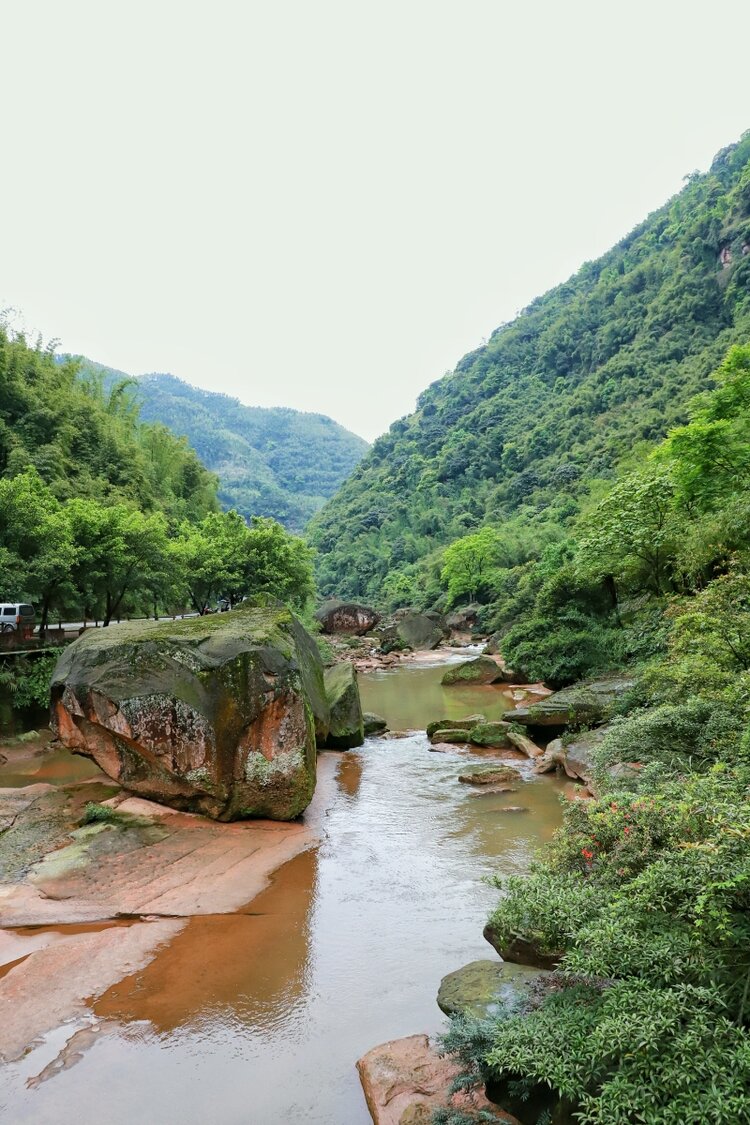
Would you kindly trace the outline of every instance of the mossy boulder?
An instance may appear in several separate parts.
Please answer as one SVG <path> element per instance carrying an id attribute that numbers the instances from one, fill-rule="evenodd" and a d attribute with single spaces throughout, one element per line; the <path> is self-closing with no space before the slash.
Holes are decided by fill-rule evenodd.
<path id="1" fill-rule="evenodd" d="M 479 787 L 512 784 L 519 781 L 519 771 L 510 766 L 497 766 L 481 767 L 460 775 L 458 779 L 461 783 Z"/>
<path id="2" fill-rule="evenodd" d="M 487 656 L 480 656 L 476 658 L 450 666 L 443 675 L 441 682 L 444 686 L 461 684 L 478 685 L 492 684 L 504 680 L 503 669 L 493 660 Z"/>
<path id="3" fill-rule="evenodd" d="M 546 698 L 527 707 L 517 708 L 508 714 L 509 720 L 533 727 L 567 727 L 596 726 L 612 716 L 618 704 L 635 686 L 636 681 L 628 677 L 611 677 L 611 678 L 580 683 L 551 694 Z"/>
<path id="4" fill-rule="evenodd" d="M 381 634 L 381 648 L 382 652 L 399 651 L 408 648 L 415 650 L 435 649 L 445 637 L 444 624 L 438 615 L 408 612 L 394 624 L 383 630 Z"/>
<path id="5" fill-rule="evenodd" d="M 365 712 L 363 714 L 364 736 L 379 734 L 388 731 L 387 721 L 379 715 L 373 713 Z"/>
<path id="6" fill-rule="evenodd" d="M 509 736 L 510 724 L 500 721 L 484 722 L 472 727 L 469 733 L 469 741 L 475 745 L 485 747 L 507 748 L 511 746 L 511 741 Z"/>
<path id="7" fill-rule="evenodd" d="M 501 1010 L 508 1008 L 515 1009 L 528 1003 L 533 988 L 547 973 L 543 970 L 496 960 L 483 959 L 474 961 L 447 975 L 442 979 L 437 998 L 438 1007 L 449 1017 L 460 1015 L 478 1019 L 487 1019 L 499 1014 Z"/>
<path id="8" fill-rule="evenodd" d="M 326 748 L 343 750 L 361 746 L 365 737 L 364 722 L 357 681 L 357 674 L 353 665 L 347 661 L 326 669 L 324 676 L 325 689 L 330 711 L 330 722 L 329 733 L 321 745 Z"/>
<path id="9" fill-rule="evenodd" d="M 473 715 L 462 719 L 442 719 L 436 720 L 428 724 L 426 730 L 427 737 L 431 740 L 441 741 L 441 739 L 437 737 L 440 733 L 447 730 L 452 731 L 459 731 L 465 733 L 467 737 L 472 728 L 478 723 L 484 722 L 485 717 L 482 715 Z"/>
<path id="10" fill-rule="evenodd" d="M 67 747 L 94 760 L 104 772 L 129 791 L 171 806 L 225 820 L 256 816 L 288 821 L 301 814 L 313 796 L 316 774 L 316 735 L 327 736 L 330 717 L 318 647 L 287 608 L 243 605 L 228 613 L 170 622 L 132 622 L 86 632 L 60 656 L 51 682 L 52 728 Z"/>

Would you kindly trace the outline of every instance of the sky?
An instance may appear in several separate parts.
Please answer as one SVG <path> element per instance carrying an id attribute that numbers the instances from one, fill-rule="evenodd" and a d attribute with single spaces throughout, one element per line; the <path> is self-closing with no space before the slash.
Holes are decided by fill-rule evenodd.
<path id="1" fill-rule="evenodd" d="M 31 0 L 0 5 L 3 35 L 0 308 L 13 308 L 13 321 L 70 351 L 134 374 L 166 370 L 198 386 L 234 395 L 249 405 L 281 405 L 325 413 L 370 440 L 414 407 L 417 394 L 537 296 L 607 249 L 680 188 L 685 174 L 708 167 L 714 154 L 750 128 L 750 86 L 743 54 L 750 30 L 750 3 L 733 0 L 597 0 L 273 0 L 240 2 Z"/>

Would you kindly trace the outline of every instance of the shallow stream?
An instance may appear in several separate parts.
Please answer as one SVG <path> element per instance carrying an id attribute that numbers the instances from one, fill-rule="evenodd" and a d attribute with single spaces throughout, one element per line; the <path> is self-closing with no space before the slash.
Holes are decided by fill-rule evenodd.
<path id="1" fill-rule="evenodd" d="M 0 1119 L 19 1125 L 126 1125 L 138 1120 L 154 1125 L 202 1125 L 216 1120 L 229 1125 L 370 1125 L 355 1066 L 356 1059 L 380 1042 L 418 1032 L 438 1032 L 445 1024 L 434 999 L 442 976 L 471 960 L 495 955 L 482 938 L 482 927 L 498 893 L 482 880 L 487 874 L 521 872 L 560 821 L 557 781 L 530 776 L 517 793 L 480 795 L 457 779 L 473 757 L 456 749 L 436 754 L 421 731 L 431 719 L 480 712 L 497 719 L 513 702 L 501 687 L 441 689 L 442 665 L 411 665 L 360 676 L 363 705 L 385 716 L 394 731 L 418 731 L 403 737 L 369 740 L 359 751 L 321 754 L 319 786 L 305 819 L 320 831 L 323 843 L 279 869 L 268 889 L 237 914 L 194 918 L 144 969 L 123 980 L 91 1005 L 102 1031 L 74 1065 L 30 1089 L 25 1084 L 54 1058 L 72 1032 L 69 1025 L 51 1035 L 20 1062 L 0 1071 Z M 526 813 L 502 813 L 506 805 L 523 805 Z"/>

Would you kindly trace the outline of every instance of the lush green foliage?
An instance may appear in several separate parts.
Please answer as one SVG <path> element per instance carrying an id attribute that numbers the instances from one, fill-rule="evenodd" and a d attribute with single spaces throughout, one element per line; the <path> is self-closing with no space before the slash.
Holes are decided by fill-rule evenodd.
<path id="1" fill-rule="evenodd" d="M 166 426 L 175 434 L 184 435 L 206 465 L 219 476 L 219 498 L 225 508 L 235 509 L 248 519 L 254 516 L 272 517 L 290 530 L 300 532 L 313 514 L 329 499 L 367 451 L 367 443 L 326 416 L 283 408 L 248 407 L 228 396 L 195 388 L 172 375 L 158 374 L 138 378 L 134 391 L 143 419 Z M 108 373 L 110 384 L 120 373 Z"/>
<path id="2" fill-rule="evenodd" d="M 685 406 L 692 395 L 710 385 L 710 375 L 729 345 L 750 338 L 750 253 L 750 135 L 717 156 L 708 174 L 690 178 L 683 191 L 597 261 L 585 264 L 574 278 L 543 296 L 420 396 L 415 413 L 393 424 L 311 525 L 310 538 L 319 551 L 319 582 L 325 594 L 378 599 L 384 590 L 393 603 L 427 605 L 439 595 L 441 560 L 433 552 L 487 524 L 504 529 L 510 517 L 535 531 L 541 523 L 564 526 L 588 503 L 592 489 L 612 480 L 617 466 L 641 443 L 651 443 L 685 420 Z M 695 456 L 709 457 L 729 428 L 716 399 Z M 663 584 L 662 555 L 671 545 L 664 541 L 642 563 L 654 587 Z M 443 586 L 459 599 L 472 591 L 453 580 L 450 565 Z M 733 455 L 722 463 L 725 475 L 744 468 Z M 634 567 L 643 543 L 633 542 L 627 568 Z"/>
<path id="3" fill-rule="evenodd" d="M 16 657 L 0 661 L 0 690 L 9 697 L 12 707 L 17 710 L 25 710 L 32 707 L 47 707 L 49 703 L 49 684 L 60 650 L 52 652 L 47 652 L 30 658 Z"/>
<path id="4" fill-rule="evenodd" d="M 490 1024 L 460 1025 L 445 1042 L 467 1065 L 466 1081 L 490 1080 L 499 1094 L 520 1089 L 532 1098 L 545 1091 L 560 1119 L 595 1125 L 750 1122 L 750 520 L 750 347 L 733 347 L 715 375 L 715 388 L 691 404 L 689 422 L 673 431 L 642 467 L 624 475 L 585 512 L 552 569 L 549 550 L 524 568 L 524 581 L 533 594 L 531 609 L 504 637 L 504 653 L 514 663 L 524 655 L 537 673 L 566 676 L 601 668 L 609 636 L 611 663 L 635 666 L 640 682 L 628 705 L 593 749 L 598 799 L 567 806 L 562 830 L 528 877 L 508 880 L 490 924 L 500 944 L 522 935 L 542 954 L 560 958 L 560 972 L 540 998 Z M 622 762 L 639 764 L 625 779 L 611 767 Z M 510 599 L 491 610 L 499 615 L 515 607 Z"/>

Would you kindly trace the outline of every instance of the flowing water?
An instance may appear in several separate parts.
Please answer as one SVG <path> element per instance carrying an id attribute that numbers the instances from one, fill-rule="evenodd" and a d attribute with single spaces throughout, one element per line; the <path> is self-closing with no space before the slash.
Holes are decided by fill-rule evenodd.
<path id="1" fill-rule="evenodd" d="M 53 1059 L 72 1032 L 62 1028 L 20 1062 L 0 1072 L 0 1119 L 20 1125 L 125 1123 L 259 1125 L 304 1122 L 313 1125 L 367 1125 L 370 1121 L 355 1069 L 356 1059 L 382 1041 L 445 1026 L 435 999 L 441 977 L 471 960 L 495 955 L 482 938 L 482 927 L 498 893 L 482 880 L 488 874 L 521 872 L 561 820 L 556 781 L 530 775 L 516 794 L 478 794 L 457 779 L 472 759 L 460 751 L 432 752 L 421 729 L 433 718 L 478 712 L 496 718 L 513 703 L 501 688 L 440 688 L 441 666 L 402 665 L 399 669 L 360 676 L 364 708 L 384 714 L 395 732 L 414 731 L 404 736 L 369 740 L 359 751 L 321 754 L 319 786 L 305 819 L 320 831 L 323 843 L 279 869 L 270 887 L 235 915 L 196 917 L 143 968 L 90 1004 L 103 1029 L 76 1064 L 29 1090 L 24 1083 Z M 525 813 L 502 813 L 508 804 L 525 806 Z"/>

